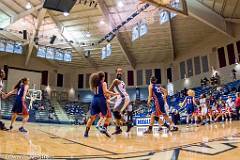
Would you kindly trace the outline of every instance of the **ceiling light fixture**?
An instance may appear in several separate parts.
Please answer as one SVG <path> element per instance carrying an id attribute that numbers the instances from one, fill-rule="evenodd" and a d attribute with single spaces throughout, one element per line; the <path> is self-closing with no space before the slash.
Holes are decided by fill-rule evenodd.
<path id="1" fill-rule="evenodd" d="M 86 37 L 89 38 L 91 37 L 91 35 L 89 31 L 90 20 L 88 16 L 88 31 L 86 33 Z"/>
<path id="2" fill-rule="evenodd" d="M 105 23 L 102 19 L 100 22 L 101 25 L 104 25 Z"/>
<path id="3" fill-rule="evenodd" d="M 87 32 L 86 35 L 87 38 L 90 38 L 91 36 L 90 32 Z"/>
<path id="4" fill-rule="evenodd" d="M 32 7 L 31 3 L 29 2 L 28 1 L 25 7 L 27 9 L 31 9 Z"/>
<path id="5" fill-rule="evenodd" d="M 124 5 L 122 1 L 119 1 L 117 4 L 118 7 L 120 8 L 124 7 Z"/>
<path id="6" fill-rule="evenodd" d="M 68 12 L 64 12 L 63 14 L 64 16 L 68 16 L 70 14 Z"/>

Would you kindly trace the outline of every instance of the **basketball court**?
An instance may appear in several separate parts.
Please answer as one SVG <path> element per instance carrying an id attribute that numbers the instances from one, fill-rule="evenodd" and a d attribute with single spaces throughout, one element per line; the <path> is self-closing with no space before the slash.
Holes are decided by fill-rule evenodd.
<path id="1" fill-rule="evenodd" d="M 16 131 L 18 125 L 16 125 L 16 129 L 10 132 L 0 132 L 0 139 L 1 143 L 0 152 L 1 158 L 6 159 L 38 159 L 42 158 L 51 159 L 132 159 L 130 160 L 138 159 L 143 160 L 147 159 L 156 160 L 162 159 L 167 160 L 201 160 L 205 159 L 218 160 L 224 159 L 239 160 L 240 134 L 240 127 L 239 122 L 230 122 L 228 123 L 219 123 L 205 126 L 188 128 L 182 126 L 178 132 L 170 133 L 166 134 L 157 132 L 149 135 L 143 135 L 141 131 L 137 132 L 137 128 L 134 128 L 130 134 L 125 133 L 124 134 L 108 138 L 101 134 L 93 127 L 89 138 L 84 138 L 83 135 L 84 127 L 64 125 L 34 124 L 29 125 L 29 134 L 23 134 Z"/>

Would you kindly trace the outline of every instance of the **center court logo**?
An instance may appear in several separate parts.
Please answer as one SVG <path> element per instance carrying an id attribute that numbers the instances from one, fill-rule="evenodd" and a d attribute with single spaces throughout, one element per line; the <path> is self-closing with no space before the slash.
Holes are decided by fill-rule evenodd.
<path id="1" fill-rule="evenodd" d="M 4 159 L 9 160 L 7 159 L 11 160 L 9 159 L 14 160 L 20 160 L 31 159 L 36 160 L 34 159 L 38 160 L 36 159 L 43 159 L 41 160 L 45 159 L 47 160 L 51 158 L 47 155 L 29 155 L 31 156 L 23 155 L 16 155 L 4 154 L 0 154 L 0 159 Z"/>
<path id="2" fill-rule="evenodd" d="M 150 118 L 137 118 L 136 121 L 136 125 L 139 126 L 148 126 L 150 123 Z M 158 125 L 157 121 L 156 123 L 155 121 L 154 125 Z"/>
<path id="3" fill-rule="evenodd" d="M 150 123 L 150 118 L 138 118 L 136 121 L 136 125 L 140 126 L 141 125 L 149 125 Z"/>

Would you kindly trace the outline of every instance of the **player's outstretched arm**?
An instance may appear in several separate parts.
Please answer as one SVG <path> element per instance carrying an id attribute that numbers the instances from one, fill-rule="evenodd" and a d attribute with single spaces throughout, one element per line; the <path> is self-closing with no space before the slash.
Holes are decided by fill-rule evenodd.
<path id="1" fill-rule="evenodd" d="M 149 93 L 147 105 L 150 106 L 151 101 L 153 93 L 152 92 L 152 87 L 151 83 L 148 87 L 148 91 Z"/>
<path id="2" fill-rule="evenodd" d="M 193 97 L 193 101 L 194 105 L 198 106 L 197 105 L 197 104 L 195 100 L 195 97 Z"/>
<path id="3" fill-rule="evenodd" d="M 28 91 L 29 87 L 27 84 L 24 88 L 24 93 L 23 97 L 25 100 L 27 93 L 28 95 Z"/>
<path id="4" fill-rule="evenodd" d="M 107 85 L 105 81 L 103 84 L 103 92 L 106 94 L 111 94 L 109 95 L 114 96 L 119 95 L 119 93 L 115 93 L 107 89 Z"/>
<path id="5" fill-rule="evenodd" d="M 3 99 L 5 99 L 14 94 L 16 94 L 17 90 L 18 89 L 15 89 L 13 90 L 8 93 L 3 95 Z"/>
<path id="6" fill-rule="evenodd" d="M 109 92 L 110 91 L 114 92 L 113 88 L 120 83 L 119 80 L 115 79 L 112 83 L 109 88 Z"/>

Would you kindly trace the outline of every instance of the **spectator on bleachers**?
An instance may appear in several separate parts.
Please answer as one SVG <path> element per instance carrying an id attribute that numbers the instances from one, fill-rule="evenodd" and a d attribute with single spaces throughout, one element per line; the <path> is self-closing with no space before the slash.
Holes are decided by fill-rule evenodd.
<path id="1" fill-rule="evenodd" d="M 239 116 L 240 104 L 240 93 L 239 91 L 236 95 L 235 106 L 236 108 L 237 120 L 239 120 Z"/>
<path id="2" fill-rule="evenodd" d="M 215 79 L 215 83 L 217 86 L 221 85 L 221 79 L 219 75 L 218 74 L 217 72 L 214 77 Z"/>
<path id="3" fill-rule="evenodd" d="M 203 80 L 205 81 L 205 85 L 208 86 L 210 81 L 209 80 L 206 76 Z"/>
<path id="4" fill-rule="evenodd" d="M 204 79 L 201 79 L 200 84 L 201 82 L 201 87 L 204 87 L 205 86 L 205 82 Z"/>
<path id="5" fill-rule="evenodd" d="M 223 88 L 223 93 L 224 95 L 228 95 L 230 93 L 229 89 L 227 85 L 226 84 Z"/>
<path id="6" fill-rule="evenodd" d="M 208 87 L 209 86 L 209 82 L 210 82 L 206 76 L 205 78 L 201 79 L 201 87 L 205 88 L 204 89 Z"/>
<path id="7" fill-rule="evenodd" d="M 233 77 L 233 81 L 235 81 L 237 79 L 236 74 L 236 70 L 234 68 L 232 71 Z"/>

